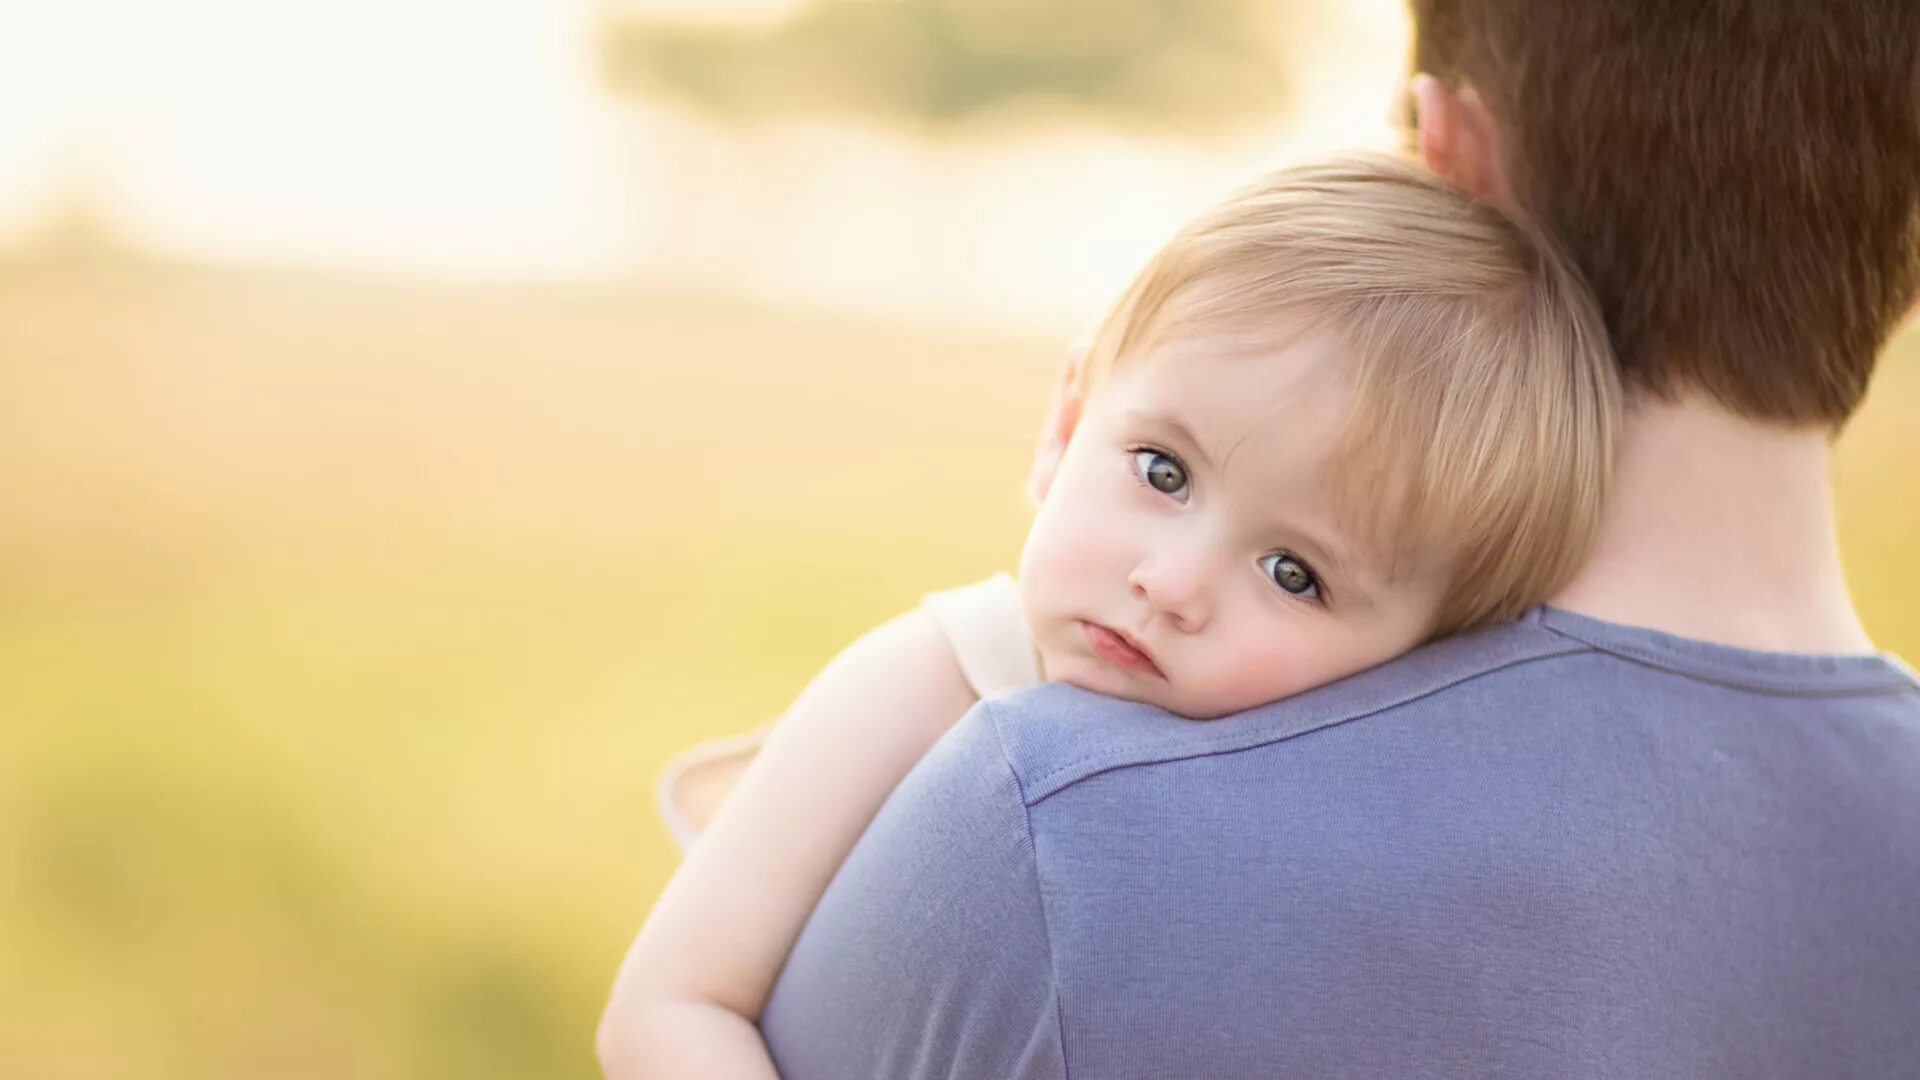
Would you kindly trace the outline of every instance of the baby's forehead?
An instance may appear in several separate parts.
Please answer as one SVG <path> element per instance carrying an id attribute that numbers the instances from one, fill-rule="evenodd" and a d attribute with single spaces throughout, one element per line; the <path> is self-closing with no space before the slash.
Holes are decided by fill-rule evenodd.
<path id="1" fill-rule="evenodd" d="M 1156 349 L 1116 373 L 1112 387 L 1126 416 L 1137 423 L 1165 426 L 1191 443 L 1206 463 L 1225 472 L 1243 468 L 1259 472 L 1282 470 L 1291 476 L 1324 470 L 1345 423 L 1352 399 L 1350 382 L 1341 376 L 1341 345 L 1332 339 L 1317 337 L 1266 345 L 1189 339 Z"/>

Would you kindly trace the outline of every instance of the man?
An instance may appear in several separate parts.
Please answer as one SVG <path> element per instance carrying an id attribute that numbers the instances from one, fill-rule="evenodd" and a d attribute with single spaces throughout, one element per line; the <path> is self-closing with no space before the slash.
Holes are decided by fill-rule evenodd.
<path id="1" fill-rule="evenodd" d="M 1430 166 L 1479 196 L 1535 215 L 1574 252 L 1605 310 L 1633 400 L 1596 554 L 1554 604 L 1509 627 L 1444 642 L 1323 690 L 1204 725 L 1055 685 L 975 709 L 896 791 L 818 907 L 764 1013 L 761 1028 L 784 1076 L 1064 1077 L 1318 1075 L 1885 1077 L 1920 1072 L 1920 682 L 1893 659 L 1874 655 L 1844 588 L 1832 521 L 1827 442 L 1863 394 L 1874 359 L 1920 280 L 1920 6 L 1907 1 L 1415 0 L 1417 151 Z"/>

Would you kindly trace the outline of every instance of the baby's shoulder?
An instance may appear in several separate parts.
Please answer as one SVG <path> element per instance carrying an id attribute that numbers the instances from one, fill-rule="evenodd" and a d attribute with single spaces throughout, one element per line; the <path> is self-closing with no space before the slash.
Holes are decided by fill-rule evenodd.
<path id="1" fill-rule="evenodd" d="M 943 635 L 971 690 L 982 700 L 1039 684 L 1041 677 L 1040 664 L 1023 616 L 1018 587 L 1011 576 L 1003 573 L 969 585 L 926 595 L 920 604 Z"/>

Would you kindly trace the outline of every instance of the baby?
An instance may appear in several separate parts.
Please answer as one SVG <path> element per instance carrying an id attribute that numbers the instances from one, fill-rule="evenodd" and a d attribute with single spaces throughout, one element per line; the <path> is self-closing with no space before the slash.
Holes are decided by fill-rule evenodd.
<path id="1" fill-rule="evenodd" d="M 1149 704 L 1197 721 L 1225 716 L 1357 673 L 1434 639 L 1513 617 L 1550 597 L 1587 552 L 1607 475 L 1620 395 L 1602 324 L 1574 271 L 1541 237 L 1405 162 L 1361 157 L 1269 174 L 1181 229 L 1138 275 L 1082 354 L 1069 361 L 1054 395 L 1032 479 L 1039 506 L 1014 582 L 1004 577 L 936 596 L 851 645 L 815 679 L 755 754 L 750 743 L 705 758 L 706 791 L 671 789 L 675 812 L 703 821 L 718 789 L 734 787 L 647 920 L 624 964 L 599 1035 L 609 1076 L 775 1076 L 754 1022 L 811 907 L 885 797 L 925 750 L 980 698 L 1046 679 Z"/>

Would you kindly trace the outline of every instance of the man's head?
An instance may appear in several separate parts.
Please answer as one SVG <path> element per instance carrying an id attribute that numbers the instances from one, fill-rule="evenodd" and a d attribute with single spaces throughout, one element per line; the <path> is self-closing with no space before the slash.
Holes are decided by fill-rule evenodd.
<path id="1" fill-rule="evenodd" d="M 1606 317 L 1628 386 L 1668 399 L 1700 394 L 1749 419 L 1839 426 L 1860 402 L 1879 350 L 1920 287 L 1920 2 L 1887 0 L 1409 0 L 1415 31 L 1415 94 L 1421 153 L 1443 174 L 1495 202 L 1512 201 L 1554 233 L 1581 266 Z"/>

